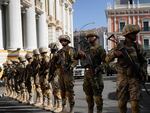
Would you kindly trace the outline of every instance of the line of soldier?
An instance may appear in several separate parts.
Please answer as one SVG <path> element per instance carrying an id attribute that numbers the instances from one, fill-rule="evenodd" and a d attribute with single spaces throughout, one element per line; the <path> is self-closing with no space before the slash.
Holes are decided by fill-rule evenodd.
<path id="1" fill-rule="evenodd" d="M 47 48 L 43 48 L 35 49 L 32 53 L 28 53 L 24 56 L 26 57 L 19 56 L 18 59 L 12 60 L 8 60 L 3 64 L 4 68 L 3 78 L 5 79 L 6 87 L 6 91 L 5 95 L 13 98 L 16 99 L 21 102 L 24 103 L 34 104 L 35 106 L 42 107 L 46 110 L 49 110 L 55 112 L 60 112 L 66 109 L 67 100 L 68 100 L 70 107 L 69 113 L 74 113 L 74 93 L 73 86 L 74 88 L 73 68 L 77 65 L 77 61 L 73 59 L 73 56 L 74 52 L 73 48 L 68 45 L 70 42 L 70 37 L 66 35 L 61 35 L 59 38 L 60 43 L 62 44 L 62 48 L 58 51 L 58 47 L 56 43 L 51 43 L 50 42 L 49 47 L 51 51 L 49 55 L 47 54 L 49 53 Z M 52 102 L 54 96 L 54 103 L 52 103 Z M 36 98 L 34 102 L 34 97 L 36 97 Z"/>
<path id="2" fill-rule="evenodd" d="M 33 50 L 33 57 L 31 54 L 27 54 L 25 58 L 19 57 L 19 62 L 14 60 L 12 61 L 8 61 L 4 65 L 4 76 L 6 83 L 6 95 L 14 98 L 24 103 L 29 102 L 27 103 L 33 104 L 33 84 L 35 84 L 36 96 L 35 106 L 43 107 L 44 109 L 49 110 L 56 112 L 60 112 L 66 110 L 66 103 L 68 99 L 70 109 L 69 113 L 74 113 L 74 104 L 75 104 L 73 87 L 74 87 L 73 69 L 77 64 L 77 60 L 80 59 L 86 62 L 82 65 L 85 69 L 85 72 L 83 85 L 83 89 L 85 93 L 88 106 L 88 113 L 94 113 L 94 106 L 96 103 L 97 113 L 102 113 L 103 105 L 103 101 L 102 94 L 104 87 L 102 72 L 103 68 L 105 67 L 117 57 L 117 62 L 112 66 L 116 69 L 117 73 L 117 93 L 118 101 L 119 113 L 127 113 L 127 103 L 130 98 L 131 105 L 131 113 L 140 113 L 139 105 L 141 80 L 145 77 L 139 77 L 136 71 L 142 72 L 141 76 L 146 74 L 146 66 L 147 62 L 142 49 L 139 44 L 135 43 L 137 34 L 140 30 L 138 25 L 126 25 L 123 29 L 122 35 L 125 37 L 125 41 L 122 43 L 118 43 L 115 48 L 114 48 L 106 54 L 105 50 L 99 44 L 97 40 L 100 37 L 95 33 L 87 33 L 86 37 L 88 42 L 89 42 L 90 46 L 86 51 L 80 50 L 76 51 L 68 45 L 70 42 L 70 37 L 66 35 L 61 35 L 59 38 L 59 42 L 61 43 L 62 47 L 59 51 L 55 43 L 51 43 L 49 46 L 51 50 L 50 56 L 47 55 L 48 51 L 44 48 Z M 135 64 L 133 67 L 133 61 L 139 68 L 139 70 L 135 70 Z M 125 56 L 129 57 L 132 63 L 129 63 L 128 59 L 125 58 Z M 52 102 L 52 92 L 54 97 L 54 105 Z M 125 55 L 123 50 L 128 53 Z M 28 64 L 26 64 L 26 60 L 28 61 Z"/>

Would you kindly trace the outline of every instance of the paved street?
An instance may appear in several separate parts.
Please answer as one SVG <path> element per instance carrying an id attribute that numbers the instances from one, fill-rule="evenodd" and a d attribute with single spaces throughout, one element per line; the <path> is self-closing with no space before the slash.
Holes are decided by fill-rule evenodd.
<path id="1" fill-rule="evenodd" d="M 9 98 L 3 97 L 1 97 L 0 100 L 0 113 L 50 113 L 49 111 L 45 111 L 39 108 L 34 107 L 34 106 L 22 104 Z M 118 113 L 117 104 L 115 93 L 116 86 L 115 82 L 115 78 L 113 76 L 111 79 L 105 78 L 105 83 L 104 81 L 105 86 L 104 93 L 103 91 L 104 104 L 104 108 L 103 113 Z M 83 81 L 82 79 L 77 79 L 75 83 L 75 92 L 76 96 L 75 113 L 87 113 L 87 105 L 85 100 L 85 96 L 82 89 L 82 85 Z M 141 104 L 140 107 L 142 112 L 140 113 L 150 113 L 150 96 L 148 96 L 145 92 L 143 88 Z M 128 104 L 128 113 L 131 113 L 130 108 L 130 104 Z M 4 89 L 2 88 L 1 87 L 0 93 L 2 93 Z M 147 84 L 147 86 L 150 90 L 150 84 Z"/>

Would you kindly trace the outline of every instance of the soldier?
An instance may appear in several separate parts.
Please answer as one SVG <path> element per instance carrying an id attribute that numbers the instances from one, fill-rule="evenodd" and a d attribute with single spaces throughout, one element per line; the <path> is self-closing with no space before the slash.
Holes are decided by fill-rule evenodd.
<path id="1" fill-rule="evenodd" d="M 17 69 L 16 71 L 18 64 L 19 61 L 17 59 L 13 59 L 12 61 L 13 65 L 12 63 L 13 72 L 12 70 L 13 78 L 13 88 L 14 86 L 13 90 L 14 88 L 13 98 L 16 99 L 17 97 Z"/>
<path id="2" fill-rule="evenodd" d="M 8 66 L 6 62 L 4 63 L 3 64 L 3 74 L 1 79 L 4 79 L 5 85 L 5 91 L 4 95 L 7 96 L 10 94 L 8 87 L 8 81 L 7 74 L 7 70 Z"/>
<path id="3" fill-rule="evenodd" d="M 44 109 L 52 111 L 53 110 L 52 99 L 52 94 L 51 87 L 49 81 L 49 57 L 47 53 L 48 53 L 48 52 L 47 48 L 41 48 L 39 49 L 41 56 L 40 68 L 39 70 L 40 82 L 43 95 L 43 105 Z M 48 101 L 46 104 L 46 100 Z"/>
<path id="4" fill-rule="evenodd" d="M 12 82 L 12 62 L 9 60 L 8 59 L 4 65 L 5 67 L 4 66 L 4 71 L 3 75 L 5 78 L 5 80 L 6 84 L 5 82 L 6 88 L 6 96 L 12 97 L 11 96 L 13 95 Z"/>
<path id="5" fill-rule="evenodd" d="M 85 74 L 84 78 L 83 89 L 86 95 L 86 99 L 88 106 L 88 113 L 93 113 L 94 107 L 94 103 L 96 103 L 97 111 L 97 113 L 102 113 L 103 104 L 102 93 L 104 87 L 102 75 L 103 67 L 102 63 L 105 63 L 105 59 L 106 53 L 104 49 L 99 45 L 97 39 L 99 38 L 97 34 L 94 32 L 88 32 L 86 35 L 86 37 L 89 43 L 89 46 L 86 51 L 79 50 L 78 54 L 81 61 L 84 61 L 83 67 L 85 68 Z"/>
<path id="6" fill-rule="evenodd" d="M 32 65 L 31 64 L 33 60 L 32 55 L 31 53 L 27 53 L 25 57 L 28 62 L 27 66 L 26 67 L 26 83 L 25 83 L 29 94 L 29 98 L 28 102 L 29 104 L 33 104 L 34 103 L 33 98 L 33 91 L 34 81 L 33 74 Z"/>
<path id="7" fill-rule="evenodd" d="M 51 79 L 52 89 L 53 87 L 54 102 L 54 110 L 53 110 L 55 113 L 63 111 L 62 110 L 62 101 L 60 89 L 59 79 L 59 75 L 60 71 L 58 66 L 56 66 L 58 65 L 54 63 L 57 61 L 55 61 L 57 58 L 57 54 L 58 48 L 56 43 L 51 43 L 50 42 L 49 47 L 51 51 L 50 56 L 50 73 L 48 74 L 52 73 L 53 75 L 50 75 Z M 55 70 L 54 73 L 55 74 L 53 74 L 53 70 Z M 57 69 L 54 69 L 55 68 Z"/>
<path id="8" fill-rule="evenodd" d="M 27 96 L 27 90 L 25 84 L 26 80 L 25 82 L 26 78 L 26 73 L 25 72 L 27 63 L 26 65 L 26 59 L 24 57 L 20 56 L 19 55 L 18 59 L 20 62 L 18 66 L 18 72 L 19 76 L 18 74 L 19 78 L 18 76 L 19 81 L 18 79 L 19 82 L 21 94 L 20 98 L 18 98 L 19 101 L 23 103 L 27 103 L 27 98 L 28 94 Z"/>
<path id="9" fill-rule="evenodd" d="M 70 108 L 70 113 L 74 113 L 74 106 L 75 102 L 74 97 L 74 91 L 73 89 L 74 85 L 73 68 L 76 66 L 77 62 L 74 58 L 74 49 L 68 45 L 70 42 L 70 37 L 67 35 L 62 35 L 59 37 L 59 41 L 63 47 L 58 52 L 59 59 L 57 63 L 58 64 L 60 65 L 60 77 L 59 75 L 60 81 L 60 86 L 62 99 L 63 109 L 65 109 L 66 104 L 66 100 L 68 97 Z"/>
<path id="10" fill-rule="evenodd" d="M 40 54 L 38 49 L 34 49 L 36 50 L 33 50 L 33 60 L 31 64 L 32 66 L 33 71 L 33 75 L 35 83 L 36 89 L 36 101 L 34 105 L 38 107 L 38 106 L 42 106 L 43 102 L 43 96 L 41 88 L 40 82 L 39 78 L 40 80 L 39 75 L 40 63 L 41 57 L 40 59 Z"/>
<path id="11" fill-rule="evenodd" d="M 142 72 L 146 72 L 146 67 L 147 63 L 145 58 L 144 55 L 143 50 L 141 46 L 135 42 L 136 40 L 136 36 L 140 29 L 138 25 L 129 25 L 131 24 L 127 25 L 123 28 L 122 35 L 125 37 L 125 41 L 121 43 L 121 42 L 117 44 L 117 47 L 113 48 L 108 54 L 106 58 L 106 62 L 108 63 L 112 61 L 113 61 L 114 58 L 117 58 L 117 62 L 115 66 L 116 69 L 118 74 L 117 75 L 117 92 L 119 111 L 121 113 L 126 113 L 127 111 L 127 103 L 130 98 L 130 100 L 132 113 L 140 113 L 139 106 L 140 88 L 140 79 L 138 78 L 142 77 L 142 78 L 144 77 L 139 74 Z M 141 70 L 143 71 L 138 71 Z"/>

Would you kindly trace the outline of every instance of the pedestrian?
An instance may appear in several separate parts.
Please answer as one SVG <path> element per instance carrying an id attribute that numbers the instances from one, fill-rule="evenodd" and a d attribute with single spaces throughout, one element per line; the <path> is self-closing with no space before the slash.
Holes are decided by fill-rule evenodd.
<path id="1" fill-rule="evenodd" d="M 83 66 L 85 69 L 84 81 L 83 85 L 83 89 L 85 93 L 86 97 L 86 99 L 88 106 L 88 113 L 93 113 L 94 111 L 94 104 L 96 104 L 97 112 L 95 113 L 102 113 L 103 103 L 102 94 L 104 86 L 102 74 L 103 70 L 103 66 L 102 63 L 105 63 L 105 59 L 106 53 L 104 49 L 99 44 L 97 40 L 98 40 L 99 36 L 94 32 L 89 31 L 88 33 L 87 31 L 86 37 L 89 43 L 89 46 L 86 51 L 79 50 L 77 57 L 81 59 L 81 61 L 84 60 L 84 62 Z"/>
<path id="2" fill-rule="evenodd" d="M 140 95 L 140 85 L 141 87 L 140 81 L 145 77 L 139 74 L 142 72 L 145 73 L 147 68 L 146 67 L 147 63 L 142 47 L 137 43 L 136 42 L 136 36 L 138 32 L 139 34 L 140 29 L 138 25 L 134 25 L 128 24 L 123 28 L 122 34 L 125 38 L 126 39 L 122 42 L 118 43 L 116 47 L 111 50 L 107 55 L 106 58 L 106 62 L 108 63 L 112 61 L 113 61 L 113 59 L 117 58 L 117 62 L 115 66 L 115 67 L 117 71 L 117 93 L 118 101 L 119 113 L 126 113 L 127 111 L 127 104 L 128 100 L 130 100 L 131 106 L 131 112 L 134 113 L 140 113 L 139 105 Z M 140 70 L 142 71 L 139 71 Z"/>
<path id="3" fill-rule="evenodd" d="M 76 65 L 77 64 L 77 60 L 74 59 L 74 48 L 69 46 L 69 43 L 71 43 L 70 38 L 68 35 L 63 35 L 59 36 L 59 42 L 61 43 L 62 47 L 58 52 L 58 56 L 59 56 L 57 63 L 60 67 L 60 77 L 59 75 L 61 94 L 62 99 L 63 111 L 64 111 L 66 107 L 66 102 L 67 98 L 68 98 L 70 109 L 69 113 L 74 113 L 74 106 L 75 102 L 74 97 L 75 93 L 74 95 L 74 84 L 73 69 Z"/>

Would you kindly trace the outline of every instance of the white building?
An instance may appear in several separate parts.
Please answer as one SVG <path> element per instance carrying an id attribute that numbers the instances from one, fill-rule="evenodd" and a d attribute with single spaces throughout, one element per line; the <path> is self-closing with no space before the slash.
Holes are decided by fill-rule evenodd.
<path id="1" fill-rule="evenodd" d="M 58 42 L 58 36 L 62 34 L 68 34 L 72 39 L 72 46 L 73 44 L 73 12 L 72 5 L 74 2 L 74 0 L 0 0 L 0 64 L 4 62 L 8 58 L 12 58 L 17 56 L 21 54 L 25 54 L 27 52 L 25 51 L 30 51 L 36 48 L 44 47 L 48 47 L 49 42 Z"/>

